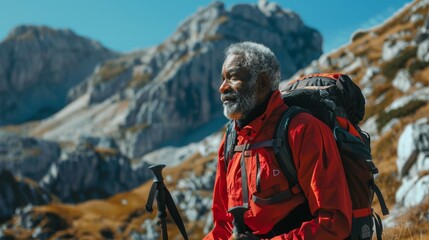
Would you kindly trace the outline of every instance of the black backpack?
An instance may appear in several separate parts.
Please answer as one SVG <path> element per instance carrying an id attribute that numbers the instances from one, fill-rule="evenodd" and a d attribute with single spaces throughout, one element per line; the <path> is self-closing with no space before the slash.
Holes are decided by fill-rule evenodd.
<path id="1" fill-rule="evenodd" d="M 387 215 L 389 212 L 380 190 L 374 182 L 374 175 L 379 172 L 372 160 L 370 144 L 370 136 L 359 128 L 358 123 L 363 119 L 365 110 L 365 100 L 360 89 L 347 75 L 322 73 L 310 75 L 288 82 L 282 92 L 282 98 L 289 107 L 283 114 L 277 126 L 273 141 L 281 144 L 264 145 L 263 147 L 272 147 L 278 162 L 291 187 L 298 184 L 297 173 L 293 162 L 290 148 L 288 143 L 287 130 L 291 119 L 300 112 L 308 112 L 326 124 L 332 129 L 341 157 L 352 201 L 353 218 L 351 236 L 347 239 L 356 240 L 368 240 L 372 239 L 374 224 L 378 240 L 382 238 L 382 224 L 380 216 L 371 209 L 374 193 L 377 195 L 383 215 Z M 225 144 L 225 156 L 228 160 L 236 146 L 236 133 L 232 121 L 227 125 Z M 286 196 L 290 198 L 294 196 Z"/>

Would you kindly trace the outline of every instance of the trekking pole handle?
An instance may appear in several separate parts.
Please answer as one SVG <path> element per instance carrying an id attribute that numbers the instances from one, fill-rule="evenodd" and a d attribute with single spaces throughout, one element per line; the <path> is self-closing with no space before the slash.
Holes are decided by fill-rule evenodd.
<path id="1" fill-rule="evenodd" d="M 163 168 L 167 165 L 162 164 L 158 164 L 156 165 L 150 166 L 149 169 L 151 169 L 154 174 L 154 181 L 155 183 L 159 182 L 163 182 L 164 179 L 162 175 L 162 172 Z"/>
<path id="2" fill-rule="evenodd" d="M 246 232 L 246 226 L 244 220 L 244 215 L 248 208 L 241 206 L 238 206 L 231 208 L 227 211 L 233 215 L 234 234 L 245 234 Z"/>

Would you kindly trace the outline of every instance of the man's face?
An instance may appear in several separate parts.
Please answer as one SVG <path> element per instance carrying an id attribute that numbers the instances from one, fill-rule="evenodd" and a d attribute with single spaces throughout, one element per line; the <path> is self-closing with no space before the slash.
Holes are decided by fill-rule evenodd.
<path id="1" fill-rule="evenodd" d="M 222 82 L 219 89 L 221 96 L 221 101 L 223 102 L 224 114 L 228 119 L 240 120 L 246 118 L 249 113 L 254 109 L 257 103 L 257 91 L 255 81 L 252 84 L 250 72 L 242 66 L 244 60 L 242 56 L 238 55 L 231 55 L 226 58 L 222 68 Z"/>

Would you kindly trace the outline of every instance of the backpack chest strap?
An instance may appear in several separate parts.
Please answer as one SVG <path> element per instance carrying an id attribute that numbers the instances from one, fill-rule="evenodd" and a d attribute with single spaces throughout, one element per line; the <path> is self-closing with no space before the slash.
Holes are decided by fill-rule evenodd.
<path id="1" fill-rule="evenodd" d="M 281 146 L 282 142 L 282 140 L 280 139 L 272 139 L 270 140 L 262 141 L 254 143 L 248 145 L 244 144 L 240 145 L 236 145 L 234 148 L 234 152 L 242 152 L 244 149 L 249 150 L 267 147 Z"/>
<path id="2" fill-rule="evenodd" d="M 298 184 L 295 185 L 295 186 L 290 189 L 280 192 L 268 198 L 262 198 L 255 195 L 252 195 L 252 199 L 255 204 L 262 206 L 264 206 L 288 201 L 295 197 L 298 194 L 302 194 L 302 190 Z"/>

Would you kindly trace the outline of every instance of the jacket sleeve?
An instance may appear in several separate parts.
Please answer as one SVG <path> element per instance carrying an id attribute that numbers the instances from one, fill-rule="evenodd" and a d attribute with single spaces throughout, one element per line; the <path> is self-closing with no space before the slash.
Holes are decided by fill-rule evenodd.
<path id="1" fill-rule="evenodd" d="M 311 213 L 315 218 L 310 221 L 303 223 L 300 228 L 295 229 L 284 235 L 276 237 L 272 239 L 281 239 L 294 240 L 303 239 L 307 240 L 314 239 L 322 239 L 326 240 L 335 239 L 344 239 L 348 237 L 351 230 L 352 208 L 349 191 L 340 156 L 331 129 L 318 120 L 307 114 L 300 114 L 291 121 L 289 132 L 289 142 L 297 171 L 299 183 L 308 201 Z"/>
<path id="2" fill-rule="evenodd" d="M 232 234 L 232 218 L 227 211 L 228 202 L 227 196 L 226 173 L 224 156 L 224 139 L 220 146 L 218 154 L 218 162 L 215 183 L 213 193 L 213 198 L 212 211 L 214 223 L 214 228 L 205 236 L 204 240 L 210 240 L 229 239 Z"/>

